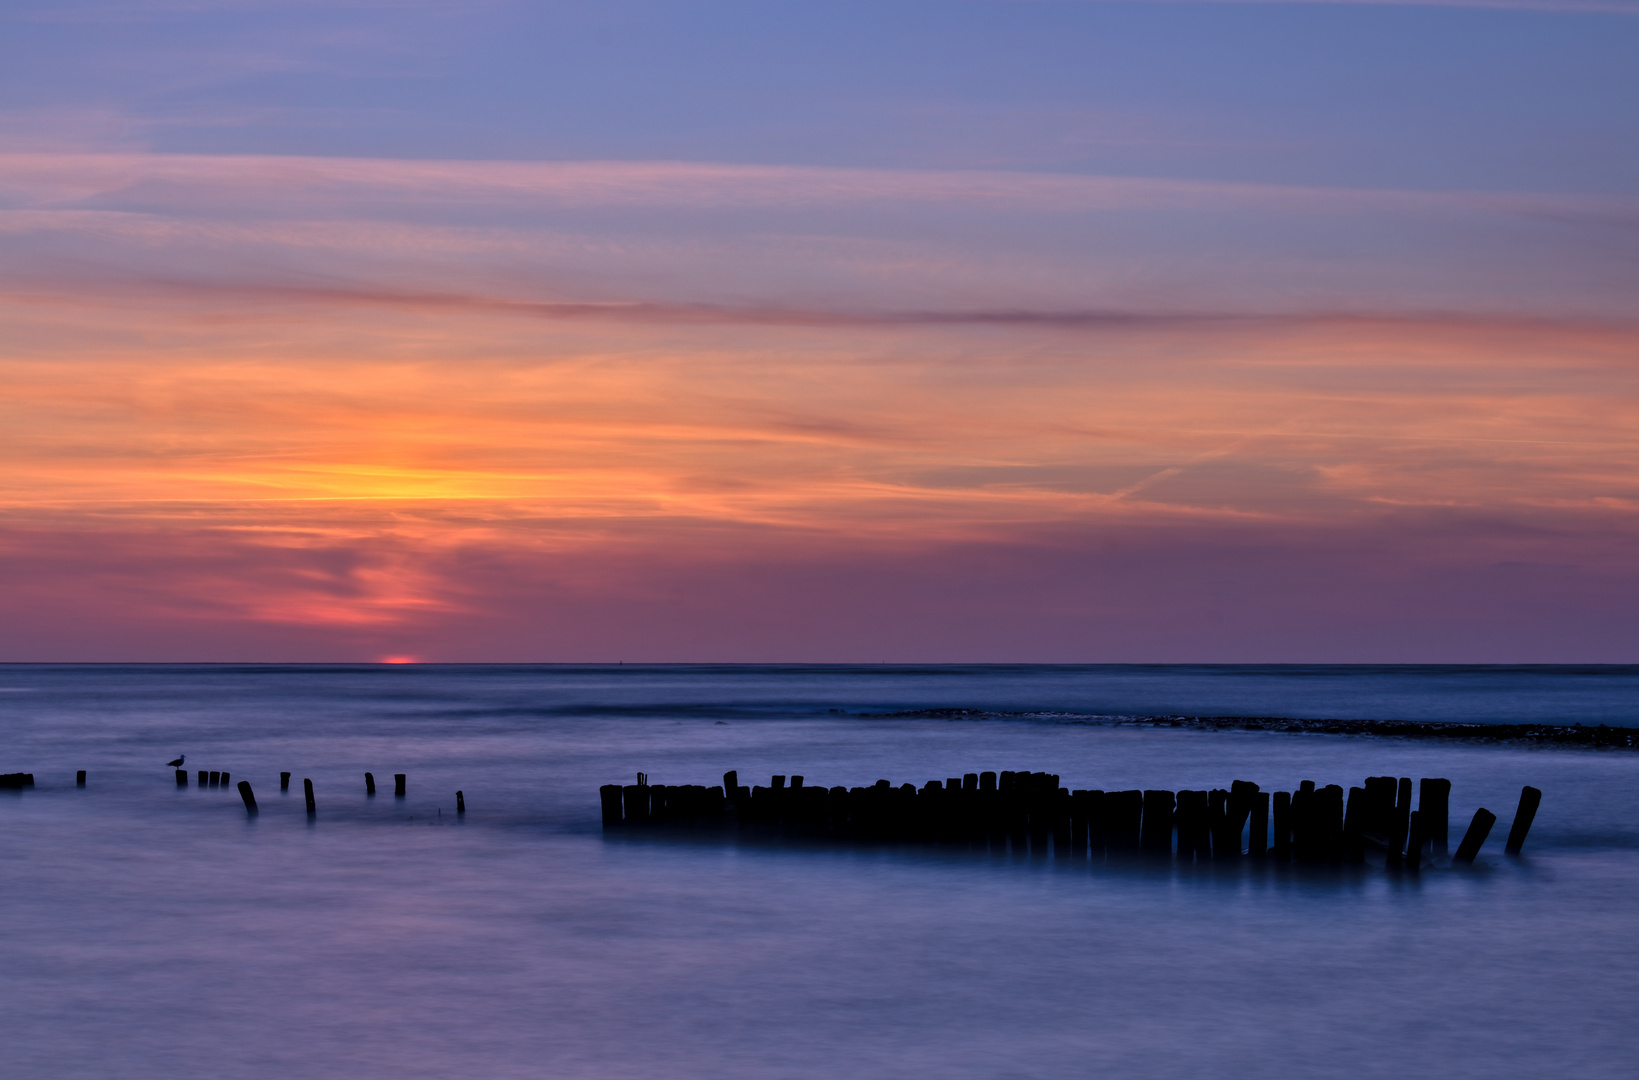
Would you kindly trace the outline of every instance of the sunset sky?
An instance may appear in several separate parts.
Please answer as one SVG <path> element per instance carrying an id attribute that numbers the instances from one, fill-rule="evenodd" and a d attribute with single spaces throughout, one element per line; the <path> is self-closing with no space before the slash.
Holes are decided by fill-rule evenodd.
<path id="1" fill-rule="evenodd" d="M 1639 2 L 1399 3 L 1100 3 L 1075 0 L 675 3 L 11 0 L 0 11 L 0 660 L 1639 662 Z"/>

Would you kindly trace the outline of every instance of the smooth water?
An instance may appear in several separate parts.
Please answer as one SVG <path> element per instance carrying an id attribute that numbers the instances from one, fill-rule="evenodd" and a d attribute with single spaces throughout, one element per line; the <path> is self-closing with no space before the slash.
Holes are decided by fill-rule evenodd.
<path id="1" fill-rule="evenodd" d="M 36 790 L 0 793 L 0 1074 L 22 1077 L 1080 1077 L 1631 1077 L 1639 1060 L 1639 757 L 1629 752 L 1471 745 L 1368 737 L 1106 726 L 1081 716 L 1168 714 L 1639 723 L 1639 668 L 1372 668 L 94 667 L 0 666 L 0 771 L 34 771 Z M 1068 787 L 1211 787 L 1242 777 L 1284 791 L 1303 779 L 1348 785 L 1374 774 L 1451 777 L 1454 833 L 1481 804 L 1501 819 L 1476 868 L 1420 875 L 1073 863 L 923 849 L 796 848 L 602 835 L 595 789 L 646 770 L 656 782 L 713 782 L 729 767 L 748 782 L 778 771 L 823 784 L 916 781 L 987 769 L 1054 770 Z M 178 790 L 164 762 L 186 751 L 189 769 L 225 769 L 254 785 L 263 812 L 249 821 L 234 790 Z M 1502 856 L 1502 841 L 1522 783 L 1545 791 L 1524 859 Z M 957 719 L 872 715 L 941 707 L 1039 715 Z M 305 817 L 301 778 L 314 779 L 319 815 Z M 409 774 L 409 798 L 392 798 L 392 773 Z M 363 771 L 374 771 L 381 795 L 365 797 Z"/>

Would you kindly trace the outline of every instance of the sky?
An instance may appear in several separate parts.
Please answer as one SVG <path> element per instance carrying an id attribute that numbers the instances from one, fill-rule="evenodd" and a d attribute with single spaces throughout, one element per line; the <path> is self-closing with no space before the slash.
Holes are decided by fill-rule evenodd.
<path id="1" fill-rule="evenodd" d="M 678 2 L 11 0 L 0 11 L 0 661 L 1013 662 L 1639 662 L 1639 0 L 1408 3 L 981 0 Z"/>

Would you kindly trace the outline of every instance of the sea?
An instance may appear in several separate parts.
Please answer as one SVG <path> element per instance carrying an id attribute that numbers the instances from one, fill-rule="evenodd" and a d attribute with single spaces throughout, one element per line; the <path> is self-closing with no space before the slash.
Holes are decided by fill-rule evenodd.
<path id="1" fill-rule="evenodd" d="M 1639 752 L 1575 746 L 1171 726 L 1173 716 L 1639 725 L 1639 667 L 999 666 L 0 665 L 0 772 L 33 772 L 35 787 L 0 794 L 0 1076 L 20 1078 L 619 1078 L 623 1080 L 818 1078 L 1631 1078 L 1639 1074 Z M 809 784 L 917 783 L 986 770 L 1051 771 L 1069 788 L 1217 788 L 1243 778 L 1274 792 L 1385 775 L 1450 778 L 1453 841 L 1482 805 L 1500 820 L 1473 867 L 1431 866 L 1416 876 L 1384 869 L 1073 859 L 910 845 L 863 846 L 602 829 L 597 788 L 606 783 L 716 783 L 731 768 L 745 785 L 800 773 Z M 234 788 L 179 788 L 167 762 L 185 753 L 188 772 L 222 769 L 251 784 L 261 812 L 250 817 Z M 1544 793 L 1521 855 L 1502 852 L 1523 784 Z M 317 812 L 307 815 L 302 780 L 312 780 Z"/>

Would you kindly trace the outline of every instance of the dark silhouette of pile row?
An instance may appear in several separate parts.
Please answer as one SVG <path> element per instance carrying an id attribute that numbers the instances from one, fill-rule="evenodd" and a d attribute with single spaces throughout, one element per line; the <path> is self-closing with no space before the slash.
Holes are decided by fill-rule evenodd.
<path id="1" fill-rule="evenodd" d="M 19 773 L 0 774 L 0 789 L 21 789 L 35 786 L 33 773 Z"/>
<path id="2" fill-rule="evenodd" d="M 604 829 L 733 829 L 764 836 L 859 842 L 938 844 L 1083 859 L 1111 852 L 1132 852 L 1198 860 L 1250 857 L 1313 864 L 1363 863 L 1369 851 L 1381 854 L 1387 866 L 1418 870 L 1428 855 L 1445 855 L 1448 843 L 1450 780 L 1421 779 L 1415 810 L 1410 778 L 1374 777 L 1350 789 L 1304 781 L 1295 791 L 1268 793 L 1246 780 L 1215 790 L 1066 790 L 1055 774 L 1022 772 L 982 773 L 895 787 L 884 779 L 869 787 L 811 787 L 799 776 L 773 776 L 770 786 L 742 787 L 731 770 L 721 786 L 651 785 L 641 772 L 635 785 L 606 785 L 600 789 Z M 1472 863 L 1496 818 L 1483 808 L 1477 812 L 1453 859 Z M 1542 793 L 1526 786 L 1508 843 L 1508 854 L 1519 853 Z"/>

